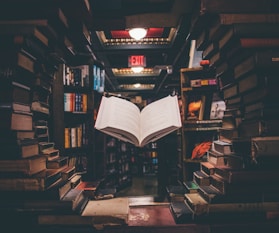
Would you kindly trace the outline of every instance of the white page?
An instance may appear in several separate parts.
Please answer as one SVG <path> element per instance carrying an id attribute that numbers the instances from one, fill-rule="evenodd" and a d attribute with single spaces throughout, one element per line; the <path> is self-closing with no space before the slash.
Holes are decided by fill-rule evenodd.
<path id="1" fill-rule="evenodd" d="M 103 97 L 99 112 L 101 111 L 101 115 L 97 117 L 95 128 L 100 129 L 107 127 L 111 127 L 119 129 L 125 131 L 129 132 L 139 138 L 140 124 L 140 110 L 135 104 L 128 101 L 124 99 L 117 97 Z"/>
<path id="2" fill-rule="evenodd" d="M 148 105 L 143 109 L 141 113 L 140 134 L 140 139 L 142 140 L 149 135 L 160 130 L 167 128 L 172 126 L 181 127 L 181 121 L 178 103 L 177 96 L 168 96 L 152 103 Z"/>

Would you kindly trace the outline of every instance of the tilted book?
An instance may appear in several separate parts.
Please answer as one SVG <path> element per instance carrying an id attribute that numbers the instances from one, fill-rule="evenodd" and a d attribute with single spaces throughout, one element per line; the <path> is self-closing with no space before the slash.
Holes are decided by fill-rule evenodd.
<path id="1" fill-rule="evenodd" d="M 123 141 L 129 142 L 137 146 L 142 147 L 148 143 L 153 142 L 178 129 L 182 126 L 177 96 L 168 96 L 153 102 L 144 107 L 142 110 L 132 102 L 116 97 L 107 97 L 103 96 L 101 102 L 96 121 L 95 128 L 107 134 L 115 137 Z"/>

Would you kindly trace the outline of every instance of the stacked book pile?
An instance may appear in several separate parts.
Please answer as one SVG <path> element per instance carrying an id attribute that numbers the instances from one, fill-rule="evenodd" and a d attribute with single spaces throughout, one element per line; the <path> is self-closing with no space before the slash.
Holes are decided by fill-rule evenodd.
<path id="1" fill-rule="evenodd" d="M 41 26 L 42 21 L 19 22 L 8 26 L 2 23 L 0 36 L 1 42 L 0 49 L 1 53 L 0 58 L 1 62 L 0 75 L 1 80 L 0 95 L 0 144 L 2 151 L 0 162 L 0 182 L 1 198 L 0 209 L 18 212 L 29 211 L 35 212 L 48 211 L 75 211 L 81 208 L 86 201 L 82 191 L 74 189 L 74 184 L 78 184 L 81 178 L 76 175 L 75 166 L 69 167 L 68 157 L 61 156 L 60 152 L 50 140 L 49 133 L 50 110 L 49 112 L 50 97 L 52 93 L 52 84 L 57 64 L 55 60 L 50 59 L 46 53 L 50 48 L 45 31 L 49 25 Z"/>
<path id="2" fill-rule="evenodd" d="M 193 173 L 193 181 L 186 181 L 181 185 L 171 189 L 169 188 L 170 205 L 171 211 L 177 223 L 181 223 L 199 221 L 220 220 L 221 217 L 225 220 L 258 219 L 266 219 L 269 213 L 279 212 L 278 208 L 279 198 L 278 194 L 279 188 L 278 181 L 279 173 L 277 169 L 264 167 L 245 167 L 245 163 L 242 156 L 236 155 L 233 151 L 229 153 L 227 150 L 232 149 L 232 144 L 220 142 L 219 140 L 215 140 L 212 147 L 208 152 L 208 160 L 200 163 L 200 169 Z M 270 142 L 264 145 L 274 145 Z M 223 152 L 219 151 L 223 147 Z M 184 194 L 180 193 L 182 189 Z"/>
<path id="3" fill-rule="evenodd" d="M 277 29 L 279 25 L 279 14 L 269 7 L 273 4 L 270 0 L 265 2 L 259 1 L 248 2 L 238 1 L 231 2 L 223 1 L 201 1 L 200 8 L 193 17 L 190 38 L 196 41 L 196 50 L 202 51 L 202 60 L 209 60 L 209 66 L 216 71 L 216 77 L 219 83 L 220 91 L 226 104 L 222 126 L 218 133 L 218 140 L 214 141 L 211 148 L 207 153 L 207 161 L 200 164 L 200 169 L 193 174 L 193 182 L 197 184 L 198 188 L 195 193 L 186 193 L 183 202 L 188 210 L 184 211 L 189 219 L 228 219 L 232 220 L 231 216 L 240 219 L 266 219 L 268 213 L 278 212 L 279 190 L 278 181 L 279 175 L 277 166 L 279 159 L 278 153 L 279 127 L 278 80 L 279 34 Z"/>

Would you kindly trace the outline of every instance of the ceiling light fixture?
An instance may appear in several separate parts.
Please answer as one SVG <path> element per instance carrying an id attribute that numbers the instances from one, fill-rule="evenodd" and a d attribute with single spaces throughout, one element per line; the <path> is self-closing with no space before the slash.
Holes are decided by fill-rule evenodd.
<path id="1" fill-rule="evenodd" d="M 131 70 L 135 73 L 141 73 L 144 69 L 144 67 L 138 66 L 136 67 L 131 67 Z"/>
<path id="2" fill-rule="evenodd" d="M 139 83 L 135 83 L 134 86 L 136 88 L 140 88 L 141 86 L 141 84 Z"/>
<path id="3" fill-rule="evenodd" d="M 143 28 L 134 28 L 129 30 L 129 34 L 133 39 L 138 40 L 139 40 L 145 37 L 147 33 L 147 30 Z"/>

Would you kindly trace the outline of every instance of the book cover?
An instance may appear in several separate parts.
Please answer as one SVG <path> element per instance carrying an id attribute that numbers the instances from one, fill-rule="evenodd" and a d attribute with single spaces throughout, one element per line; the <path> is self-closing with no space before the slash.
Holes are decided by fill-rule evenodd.
<path id="1" fill-rule="evenodd" d="M 167 195 L 169 200 L 172 201 L 176 200 L 176 201 L 180 200 L 184 200 L 184 195 L 187 191 L 185 187 L 186 186 L 180 185 L 168 185 L 166 188 Z"/>
<path id="2" fill-rule="evenodd" d="M 1 86 L 0 89 L 0 99 L 2 103 L 15 103 L 30 104 L 31 102 L 31 88 L 23 84 L 13 81 L 7 81 L 7 82 L 3 81 Z"/>
<path id="3" fill-rule="evenodd" d="M 46 158 L 43 156 L 31 156 L 33 157 L 22 159 L 4 160 L 0 160 L 0 171 L 3 172 L 14 172 L 23 173 L 29 175 L 33 175 L 41 171 L 46 169 Z"/>
<path id="4" fill-rule="evenodd" d="M 202 215 L 208 212 L 208 202 L 204 200 L 198 192 L 196 193 L 189 193 L 185 194 L 185 201 L 190 208 L 196 216 Z"/>
<path id="5" fill-rule="evenodd" d="M 247 93 L 243 94 L 243 98 L 242 99 L 243 105 L 245 105 L 262 100 L 273 102 L 279 97 L 279 93 L 277 87 L 278 83 L 276 83 L 276 79 L 272 78 L 267 78 L 266 81 L 265 85 L 258 86 L 258 87 L 252 90 Z"/>
<path id="6" fill-rule="evenodd" d="M 106 224 L 121 225 L 125 225 L 128 223 L 129 211 L 129 199 L 126 197 L 116 197 L 118 198 L 114 198 L 105 200 L 91 200 L 89 201 L 81 215 L 84 217 L 85 216 L 89 216 L 93 217 L 93 224 L 97 224 L 101 225 Z"/>
<path id="7" fill-rule="evenodd" d="M 59 200 L 63 203 L 67 204 L 72 207 L 72 211 L 79 213 L 81 213 L 85 207 L 84 204 L 87 204 L 88 200 L 88 199 L 84 194 L 82 190 L 72 188 Z"/>
<path id="8" fill-rule="evenodd" d="M 207 151 L 207 161 L 210 163 L 215 166 L 218 165 L 225 165 L 226 163 L 226 158 L 229 157 L 221 153 L 219 153 L 211 148 L 211 149 Z"/>
<path id="9" fill-rule="evenodd" d="M 46 165 L 48 169 L 54 169 L 61 168 L 67 165 L 68 165 L 68 157 L 66 156 L 60 156 L 57 158 L 52 160 L 48 160 L 46 161 Z"/>
<path id="10" fill-rule="evenodd" d="M 194 171 L 193 174 L 193 181 L 200 186 L 203 185 L 209 185 L 210 183 L 210 176 L 203 172 L 199 170 L 198 171 Z"/>
<path id="11" fill-rule="evenodd" d="M 187 191 L 187 193 L 194 193 L 198 191 L 199 185 L 193 181 L 184 181 L 183 184 L 185 187 Z"/>
<path id="12" fill-rule="evenodd" d="M 221 153 L 225 155 L 229 155 L 233 153 L 233 148 L 232 143 L 229 143 L 224 141 L 218 140 L 214 140 L 213 143 L 213 149 L 219 153 Z"/>
<path id="13" fill-rule="evenodd" d="M 218 135 L 220 140 L 230 143 L 232 143 L 233 139 L 238 137 L 239 136 L 238 131 L 238 129 L 236 128 L 225 128 L 225 127 L 220 129 Z"/>
<path id="14" fill-rule="evenodd" d="M 252 159 L 256 161 L 258 157 L 278 157 L 279 145 L 279 138 L 278 136 L 274 136 L 270 137 L 266 136 L 267 137 L 252 137 L 251 140 L 251 155 Z"/>
<path id="15" fill-rule="evenodd" d="M 6 173 L 1 173 L 0 183 L 0 187 L 1 191 L 3 191 L 2 195 L 9 193 L 11 195 L 5 198 L 11 198 L 14 196 L 16 200 L 31 199 L 35 199 L 37 200 L 42 199 L 47 200 L 53 199 L 53 195 L 58 196 L 58 191 L 54 190 L 56 188 L 60 185 L 61 178 L 61 174 L 59 170 L 55 169 L 44 169 L 31 175 L 25 175 L 18 173 L 14 172 Z M 20 194 L 13 191 L 21 191 L 28 192 L 20 196 L 17 195 Z M 27 195 L 31 195 L 28 197 Z"/>
<path id="16" fill-rule="evenodd" d="M 7 152 L 9 153 L 6 153 L 2 154 L 1 158 L 4 159 L 12 159 L 29 158 L 35 156 L 39 154 L 38 143 L 38 139 L 34 137 L 32 138 L 24 138 L 20 139 L 15 137 L 17 137 L 15 132 L 13 130 L 13 133 L 6 132 L 5 136 L 4 134 L 3 136 L 1 132 L 0 139 L 1 139 L 0 144 L 2 150 Z M 2 132 L 5 133 L 5 132 L 6 131 Z"/>
<path id="17" fill-rule="evenodd" d="M 188 222 L 192 222 L 194 217 L 193 214 L 193 213 L 189 206 L 183 201 L 172 201 L 170 204 L 170 209 L 176 223 L 179 224 L 187 223 Z"/>
<path id="18" fill-rule="evenodd" d="M 273 13 L 246 13 L 248 12 L 244 13 L 243 12 L 241 13 L 220 13 L 219 16 L 220 24 L 228 25 L 238 23 L 278 23 L 279 21 L 279 14 Z M 249 9 L 253 3 L 249 3 Z M 230 11 L 231 12 L 232 12 L 231 8 Z M 240 5 L 243 6 L 243 4 Z"/>
<path id="19" fill-rule="evenodd" d="M 216 198 L 217 200 L 217 196 L 221 196 L 222 195 L 216 188 L 211 185 L 203 185 L 201 186 L 200 186 L 198 190 L 198 194 L 206 201 L 211 204 L 212 202 L 213 204 Z"/>
<path id="20" fill-rule="evenodd" d="M 244 119 L 239 126 L 239 137 L 242 138 L 264 136 L 277 136 L 279 131 L 279 120 L 277 119 L 268 119 L 256 120 L 258 119 L 252 120 L 246 120 Z"/>
<path id="21" fill-rule="evenodd" d="M 209 175 L 211 175 L 215 173 L 215 166 L 211 163 L 207 161 L 203 162 L 201 162 L 200 165 L 200 170 L 206 174 Z"/>
<path id="22" fill-rule="evenodd" d="M 95 128 L 100 131 L 124 141 L 128 142 L 141 147 L 150 142 L 153 142 L 178 129 L 182 126 L 177 96 L 168 96 L 153 102 L 147 105 L 141 111 L 135 104 L 123 99 L 114 96 L 110 97 L 107 97 L 103 96 L 95 124 Z"/>

